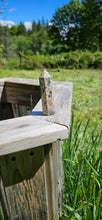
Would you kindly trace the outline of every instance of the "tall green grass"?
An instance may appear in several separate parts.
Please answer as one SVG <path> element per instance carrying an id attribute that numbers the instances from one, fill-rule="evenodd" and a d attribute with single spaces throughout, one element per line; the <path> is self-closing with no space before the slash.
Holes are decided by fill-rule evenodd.
<path id="1" fill-rule="evenodd" d="M 3 220 L 2 215 L 0 210 L 0 220 Z"/>
<path id="2" fill-rule="evenodd" d="M 72 118 L 69 137 L 64 143 L 63 146 L 63 156 L 64 178 L 64 200 L 62 205 L 63 207 L 63 216 L 59 219 L 67 219 L 98 220 L 102 220 L 102 151 L 101 144 L 102 132 L 99 133 L 96 125 L 91 131 L 88 129 L 90 121 L 88 120 L 83 129 L 83 122 L 74 123 L 74 118 L 72 114 Z"/>

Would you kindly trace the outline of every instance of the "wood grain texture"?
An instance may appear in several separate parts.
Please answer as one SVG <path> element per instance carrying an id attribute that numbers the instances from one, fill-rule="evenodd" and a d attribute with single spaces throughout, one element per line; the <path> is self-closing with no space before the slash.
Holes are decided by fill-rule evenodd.
<path id="1" fill-rule="evenodd" d="M 9 207 L 10 215 L 12 220 L 16 219 L 23 220 L 39 220 L 47 220 L 48 218 L 47 198 L 46 193 L 45 171 L 44 160 L 44 152 L 43 147 L 37 147 L 39 148 L 31 149 L 26 151 L 20 152 L 13 154 L 7 155 L 0 158 L 0 165 L 1 173 L 6 194 Z"/>
<path id="2" fill-rule="evenodd" d="M 46 148 L 46 145 L 45 148 L 45 162 L 46 178 L 47 193 L 48 201 L 48 212 L 49 220 L 55 219 L 57 220 L 59 219 L 58 215 L 59 217 L 58 208 L 58 168 L 57 164 L 58 162 L 58 158 L 56 154 L 57 152 L 57 144 L 55 143 L 56 144 L 48 145 L 50 146 Z"/>
<path id="3" fill-rule="evenodd" d="M 0 101 L 1 103 L 3 91 L 4 85 L 0 85 Z"/>
<path id="4" fill-rule="evenodd" d="M 44 146 L 45 164 L 45 169 L 46 185 L 47 189 L 48 205 L 48 212 L 49 220 L 55 219 L 58 220 L 60 215 L 62 214 L 62 212 L 61 205 L 63 197 L 62 195 L 63 183 L 63 176 L 62 153 L 62 149 L 61 142 L 59 141 L 57 141 L 53 143 L 48 145 L 49 146 Z"/>
<path id="5" fill-rule="evenodd" d="M 27 116 L 25 115 L 30 115 L 31 111 L 31 107 L 28 107 L 20 105 L 15 104 L 12 104 L 11 103 L 12 107 L 14 118 L 18 117 Z"/>
<path id="6" fill-rule="evenodd" d="M 39 84 L 38 80 L 25 79 L 19 78 L 7 78 L 0 80 L 0 101 L 3 102 L 3 95 L 4 91 L 3 90 L 5 89 L 6 98 L 6 102 L 16 104 L 28 106 L 31 106 L 31 97 L 32 95 L 33 105 L 34 106 L 35 106 L 41 97 L 40 87 Z"/>
<path id="7" fill-rule="evenodd" d="M 3 86 L 5 82 L 5 80 L 8 78 L 1 78 L 0 81 L 0 86 Z"/>
<path id="8" fill-rule="evenodd" d="M 5 189 L 3 183 L 1 175 L 1 172 L 0 174 L 0 210 L 2 218 L 0 218 L 0 220 L 10 220 L 9 206 L 8 205 L 7 198 L 5 193 Z"/>
<path id="9" fill-rule="evenodd" d="M 22 117 L 8 120 L 2 121 L 0 123 L 0 155 L 4 155 L 32 148 L 32 147 L 36 147 L 50 143 L 52 143 L 57 140 L 59 139 L 62 140 L 67 138 L 68 136 L 68 129 L 64 126 L 59 125 L 54 123 L 43 120 L 41 120 L 32 116 L 24 116 L 26 117 Z"/>
<path id="10" fill-rule="evenodd" d="M 5 190 L 7 200 L 7 204 L 9 204 L 9 209 L 10 215 L 12 220 L 16 219 L 21 220 L 50 220 L 59 219 L 59 210 L 58 203 L 63 201 L 60 199 L 59 188 L 60 188 L 59 184 L 59 178 L 61 178 L 62 180 L 62 176 L 59 177 L 60 169 L 59 162 L 62 163 L 60 157 L 58 157 L 59 153 L 59 141 L 52 144 L 46 145 L 28 150 L 19 152 L 4 156 L 0 156 L 0 168 L 3 182 Z M 3 214 L 6 215 L 6 210 L 3 210 Z"/>
<path id="11" fill-rule="evenodd" d="M 2 85 L 0 87 L 0 103 L 6 103 L 6 96 L 5 87 L 6 86 Z"/>
<path id="12" fill-rule="evenodd" d="M 0 79 L 0 85 L 5 85 L 5 82 L 22 84 L 23 86 L 23 84 L 34 85 L 39 86 L 39 81 L 37 80 L 32 79 L 18 78 L 10 77 L 8 78 L 4 78 Z"/>
<path id="13" fill-rule="evenodd" d="M 45 120 L 60 124 L 67 126 L 69 129 L 70 121 L 71 110 L 72 94 L 72 83 L 64 82 L 53 82 L 54 97 L 55 109 L 55 114 L 51 116 L 42 116 L 42 108 L 41 99 L 38 103 L 33 110 L 31 114 L 31 115 L 39 117 L 41 119 L 45 119 Z"/>
<path id="14" fill-rule="evenodd" d="M 35 106 L 41 97 L 40 86 L 26 84 L 14 83 L 9 82 L 5 82 L 5 86 L 6 96 L 7 102 L 10 103 L 22 105 L 27 106 L 31 106 L 31 96 L 33 101 L 33 106 Z"/>

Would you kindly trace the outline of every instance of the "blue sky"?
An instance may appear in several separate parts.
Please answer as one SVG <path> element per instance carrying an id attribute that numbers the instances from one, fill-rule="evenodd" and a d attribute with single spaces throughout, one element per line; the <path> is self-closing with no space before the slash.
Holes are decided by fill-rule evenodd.
<path id="1" fill-rule="evenodd" d="M 68 2 L 68 0 L 28 0 L 30 1 L 24 0 L 4 0 L 3 2 L 0 0 L 0 7 L 4 7 L 6 6 L 8 8 L 3 10 L 4 11 L 3 14 L 0 14 L 0 19 L 2 24 L 3 20 L 4 20 L 12 24 L 18 24 L 21 22 L 19 21 L 25 22 L 29 22 L 28 25 L 34 20 L 37 22 L 42 19 L 43 16 L 46 22 L 47 19 L 50 23 L 50 21 L 55 11 L 58 7 L 62 7 L 64 4 Z M 8 3 L 8 5 L 4 4 L 7 3 Z M 1 10 L 3 9 L 0 9 Z"/>

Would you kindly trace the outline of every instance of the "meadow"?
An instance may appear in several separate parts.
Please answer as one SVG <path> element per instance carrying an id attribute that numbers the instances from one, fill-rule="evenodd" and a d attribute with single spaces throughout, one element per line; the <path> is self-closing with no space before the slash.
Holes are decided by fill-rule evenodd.
<path id="1" fill-rule="evenodd" d="M 48 69 L 47 70 L 51 76 L 52 80 L 63 81 L 68 81 L 73 83 L 72 111 L 71 118 L 70 132 L 68 140 L 64 141 L 63 146 L 63 155 L 64 177 L 64 198 L 62 206 L 63 206 L 63 213 L 60 219 L 65 220 L 70 219 L 101 220 L 102 218 L 102 70 L 88 69 L 63 69 Z M 16 77 L 38 79 L 43 69 L 30 70 L 18 69 L 14 69 L 0 68 L 0 78 L 12 77 Z"/>

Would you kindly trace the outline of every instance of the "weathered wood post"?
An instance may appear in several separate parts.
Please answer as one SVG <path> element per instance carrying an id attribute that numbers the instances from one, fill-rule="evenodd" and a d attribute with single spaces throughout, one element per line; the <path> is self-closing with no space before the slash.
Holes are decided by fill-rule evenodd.
<path id="1" fill-rule="evenodd" d="M 63 174 L 61 156 L 61 141 L 68 137 L 70 118 L 71 104 L 72 88 L 72 84 L 67 82 L 53 82 L 52 87 L 53 86 L 55 111 L 53 115 L 45 116 L 43 114 L 39 82 L 35 80 L 15 79 L 14 78 L 0 80 L 1 86 L 4 86 L 5 90 L 0 88 L 0 98 L 1 106 L 3 103 L 12 105 L 15 104 L 19 105 L 30 106 L 30 100 L 31 94 L 35 107 L 29 116 L 20 117 L 7 120 L 0 121 L 0 210 L 4 220 L 49 220 L 59 219 L 59 207 L 58 203 L 62 201 L 62 180 Z M 5 117 L 6 111 L 3 115 L 3 120 Z"/>

